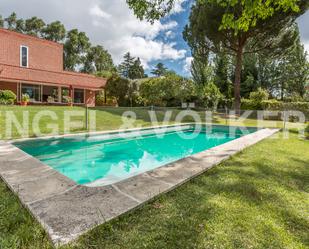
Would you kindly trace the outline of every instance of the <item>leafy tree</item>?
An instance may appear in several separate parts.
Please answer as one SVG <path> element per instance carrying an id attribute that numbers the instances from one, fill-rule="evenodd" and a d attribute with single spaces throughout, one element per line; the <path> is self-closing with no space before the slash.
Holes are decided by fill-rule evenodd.
<path id="1" fill-rule="evenodd" d="M 89 49 L 91 45 L 89 41 L 89 39 L 84 32 L 80 32 L 76 29 L 75 29 L 68 31 L 64 45 L 64 69 L 74 71 L 78 65 L 80 65 L 84 63 L 85 59 L 85 54 L 87 54 L 88 50 Z"/>
<path id="2" fill-rule="evenodd" d="M 135 59 L 133 64 L 131 66 L 129 70 L 129 78 L 132 79 L 140 79 L 145 77 L 145 74 L 144 69 L 141 63 L 140 58 L 136 58 L 138 59 Z"/>
<path id="3" fill-rule="evenodd" d="M 259 84 L 258 77 L 259 71 L 258 67 L 258 63 L 259 55 L 257 54 L 246 54 L 244 57 L 241 78 L 241 96 L 246 98 L 249 96 L 250 92 L 255 91 L 262 86 Z"/>
<path id="4" fill-rule="evenodd" d="M 288 46 L 289 41 L 293 41 L 295 37 L 291 33 L 289 27 L 299 15 L 303 13 L 308 8 L 309 2 L 306 0 L 273 0 L 265 1 L 255 0 L 251 1 L 231 0 L 203 0 L 196 2 L 192 9 L 190 17 L 190 23 L 186 28 L 185 37 L 190 46 L 201 41 L 211 50 L 216 50 L 218 46 L 224 46 L 224 48 L 235 55 L 236 59 L 234 88 L 235 104 L 235 109 L 240 110 L 240 93 L 241 71 L 244 53 L 251 53 L 263 50 L 277 52 Z M 157 1 L 145 0 L 127 0 L 129 7 L 133 9 L 135 15 L 141 19 L 145 18 L 150 21 L 158 19 L 167 14 L 172 8 L 176 0 L 161 0 Z M 250 41 L 254 36 L 254 41 Z"/>
<path id="5" fill-rule="evenodd" d="M 306 0 L 302 1 L 296 0 L 272 0 L 266 1 L 254 0 L 250 1 L 230 0 L 197 0 L 196 3 L 207 4 L 214 4 L 218 5 L 226 10 L 221 19 L 220 30 L 225 29 L 233 29 L 235 33 L 242 31 L 248 32 L 250 28 L 255 27 L 260 20 L 265 20 L 270 17 L 271 17 L 277 12 L 283 12 L 283 14 L 291 12 L 299 12 L 302 4 L 306 4 Z M 126 0 L 127 3 L 134 12 L 137 17 L 141 19 L 145 19 L 152 22 L 166 16 L 172 9 L 177 0 L 159 0 L 155 1 L 149 0 Z"/>
<path id="6" fill-rule="evenodd" d="M 95 72 L 95 75 L 98 77 L 107 78 L 107 79 L 112 77 L 116 72 L 114 68 L 112 71 L 99 71 Z"/>
<path id="7" fill-rule="evenodd" d="M 208 55 L 207 57 L 199 56 L 194 55 L 191 65 L 191 74 L 194 81 L 196 83 L 199 85 L 205 85 L 209 82 L 213 80 L 214 74 L 214 69 L 210 62 L 208 60 Z"/>
<path id="8" fill-rule="evenodd" d="M 44 28 L 43 27 L 42 34 L 43 38 L 44 38 L 51 41 L 58 42 L 62 42 L 64 39 L 66 35 L 66 30 L 63 24 L 59 21 L 56 21 L 49 24 Z"/>
<path id="9" fill-rule="evenodd" d="M 267 89 L 272 96 L 285 100 L 286 98 L 293 97 L 293 98 L 297 95 L 304 98 L 306 83 L 308 81 L 309 67 L 306 53 L 300 41 L 298 28 L 295 24 L 294 29 L 297 34 L 297 38 L 294 43 L 292 47 L 283 54 L 277 57 L 271 57 L 265 54 L 257 54 L 258 81 L 257 85 Z"/>
<path id="10" fill-rule="evenodd" d="M 202 87 L 201 91 L 202 95 L 201 97 L 204 102 L 204 103 L 207 108 L 212 108 L 215 112 L 217 109 L 217 107 L 220 101 L 223 97 L 218 87 L 212 82 L 211 82 L 206 85 Z"/>
<path id="11" fill-rule="evenodd" d="M 214 82 L 219 89 L 222 94 L 228 99 L 231 99 L 233 94 L 233 87 L 231 79 L 231 65 L 230 56 L 229 56 L 225 53 L 219 52 L 221 53 L 217 53 L 214 59 Z"/>
<path id="12" fill-rule="evenodd" d="M 5 22 L 8 29 L 11 30 L 22 33 L 26 32 L 25 31 L 25 23 L 23 19 L 19 19 L 18 20 L 17 15 L 14 11 L 10 16 L 4 19 L 4 21 L 2 20 L 2 27 L 4 27 L 4 23 Z M 3 18 L 0 18 L 0 27 L 1 25 L 1 19 Z"/>
<path id="13" fill-rule="evenodd" d="M 164 64 L 160 62 L 160 64 L 159 62 L 151 72 L 154 75 L 158 77 L 164 76 L 167 72 L 168 70 L 164 65 Z"/>
<path id="14" fill-rule="evenodd" d="M 248 31 L 238 30 L 237 34 L 234 29 L 221 29 L 222 19 L 229 10 L 216 3 L 202 3 L 198 2 L 192 9 L 189 25 L 186 26 L 184 36 L 190 46 L 193 47 L 197 43 L 202 44 L 210 51 L 216 53 L 221 52 L 223 47 L 225 52 L 235 56 L 235 73 L 234 88 L 235 106 L 236 110 L 240 110 L 240 95 L 241 73 L 243 62 L 243 58 L 245 54 L 264 53 L 275 55 L 282 53 L 293 44 L 297 36 L 292 27 L 296 17 L 301 13 L 292 11 L 284 13 L 277 11 L 270 17 L 264 20 L 259 20 L 254 27 L 250 27 Z M 234 11 L 242 14 L 242 5 L 239 0 L 237 5 L 234 6 Z"/>
<path id="15" fill-rule="evenodd" d="M 115 74 L 110 78 L 108 80 L 106 86 L 106 91 L 108 95 L 116 98 L 117 102 L 119 105 L 123 105 L 125 102 L 126 98 L 129 88 L 129 80 L 125 78 L 123 78 L 116 74 Z"/>
<path id="16" fill-rule="evenodd" d="M 130 70 L 131 68 L 134 64 L 135 58 L 131 56 L 130 52 L 127 52 L 124 56 L 124 61 L 118 66 L 118 70 L 120 74 L 121 75 L 126 78 L 130 78 Z"/>
<path id="17" fill-rule="evenodd" d="M 195 84 L 190 80 L 184 78 L 176 74 L 171 73 L 159 78 L 152 78 L 142 81 L 139 88 L 140 100 L 144 105 L 171 106 L 178 106 L 184 101 L 189 101 L 195 97 L 196 93 L 195 89 Z"/>
<path id="18" fill-rule="evenodd" d="M 91 47 L 87 53 L 82 71 L 85 72 L 90 73 L 104 71 L 108 71 L 112 72 L 114 70 L 114 66 L 112 58 L 108 51 L 104 49 L 104 47 L 100 45 L 95 46 Z"/>
<path id="19" fill-rule="evenodd" d="M 196 86 L 195 82 L 189 79 L 183 78 L 182 78 L 178 76 L 178 80 L 173 81 L 174 92 L 175 96 L 174 95 L 175 100 L 181 103 L 189 101 L 191 101 L 197 97 Z"/>
<path id="20" fill-rule="evenodd" d="M 289 52 L 284 55 L 278 63 L 278 68 L 280 77 L 276 77 L 279 78 L 282 86 L 281 91 L 281 100 L 285 97 L 289 97 L 297 95 L 303 98 L 306 92 L 306 85 L 309 79 L 309 63 L 307 60 L 307 54 L 305 51 L 304 47 L 301 43 L 299 38 L 295 41 L 295 46 Z"/>
<path id="21" fill-rule="evenodd" d="M 161 79 L 153 78 L 151 78 L 144 81 L 140 84 L 139 90 L 140 100 L 145 106 L 150 105 L 157 105 L 159 106 L 164 105 L 163 99 L 167 94 L 164 83 L 163 85 Z"/>
<path id="22" fill-rule="evenodd" d="M 4 26 L 4 20 L 1 14 L 0 17 L 0 28 L 3 28 Z"/>
<path id="23" fill-rule="evenodd" d="M 4 19 L 7 25 L 7 28 L 10 30 L 15 30 L 16 27 L 17 15 L 14 11 L 10 16 Z"/>
<path id="24" fill-rule="evenodd" d="M 129 82 L 127 94 L 128 99 L 129 99 L 130 105 L 132 108 L 134 100 L 137 98 L 138 94 L 138 89 L 137 82 L 133 80 L 129 81 Z"/>
<path id="25" fill-rule="evenodd" d="M 25 31 L 25 21 L 22 19 L 17 19 L 16 22 L 16 26 L 14 30 L 17 32 L 22 33 L 26 32 Z"/>
<path id="26" fill-rule="evenodd" d="M 45 22 L 41 19 L 36 17 L 32 17 L 32 18 L 25 20 L 25 25 L 24 30 L 26 34 L 39 37 L 40 36 L 42 31 L 45 26 Z"/>
<path id="27" fill-rule="evenodd" d="M 123 59 L 124 58 L 123 62 L 118 66 L 118 72 L 124 77 L 130 79 L 139 79 L 144 78 L 146 77 L 143 67 L 139 58 L 137 58 L 137 59 L 131 56 L 130 52 L 128 52 L 124 55 Z"/>

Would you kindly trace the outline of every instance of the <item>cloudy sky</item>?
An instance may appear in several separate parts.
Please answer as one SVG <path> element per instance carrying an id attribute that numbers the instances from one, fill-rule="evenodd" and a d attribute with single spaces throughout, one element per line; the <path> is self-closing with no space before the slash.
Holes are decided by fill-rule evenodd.
<path id="1" fill-rule="evenodd" d="M 146 69 L 150 70 L 158 61 L 162 61 L 165 65 L 183 75 L 188 75 L 189 67 L 191 61 L 190 52 L 182 37 L 183 26 L 187 23 L 190 7 L 190 0 L 178 0 L 170 16 L 156 22 L 152 25 L 144 21 L 139 21 L 127 6 L 125 0 L 29 0 L 25 1 L 17 0 L 1 0 L 0 5 L 1 15 L 4 17 L 8 16 L 11 12 L 15 11 L 20 18 L 28 18 L 32 16 L 37 16 L 43 19 L 47 23 L 58 20 L 65 24 L 67 29 L 77 28 L 81 31 L 85 31 L 90 38 L 93 44 L 100 44 L 107 48 L 112 55 L 115 63 L 118 64 L 121 60 L 124 53 L 130 51 L 133 56 L 139 57 Z M 307 14 L 301 17 L 299 21 L 302 39 L 308 52 L 309 52 L 309 11 Z"/>

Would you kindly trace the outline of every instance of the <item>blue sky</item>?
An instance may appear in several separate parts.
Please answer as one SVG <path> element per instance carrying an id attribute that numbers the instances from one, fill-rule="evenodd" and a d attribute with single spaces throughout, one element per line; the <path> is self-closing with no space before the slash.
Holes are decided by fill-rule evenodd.
<path id="1" fill-rule="evenodd" d="M 190 11 L 191 5 L 191 1 L 187 1 L 182 4 L 183 10 L 182 12 L 175 14 L 163 19 L 163 21 L 172 21 L 170 20 L 176 21 L 178 25 L 175 29 L 171 31 L 171 36 L 167 36 L 166 32 L 161 32 L 157 39 L 164 40 L 168 42 L 176 42 L 175 48 L 179 50 L 185 50 L 186 52 L 185 57 L 180 60 L 164 60 L 162 61 L 168 68 L 186 76 L 189 76 L 188 65 L 186 65 L 186 57 L 190 62 L 191 54 L 190 49 L 187 44 L 184 40 L 182 34 L 185 26 L 188 22 Z M 152 61 L 150 66 L 154 67 L 160 60 Z"/>
<path id="2" fill-rule="evenodd" d="M 77 28 L 81 31 L 85 31 L 93 44 L 99 44 L 104 46 L 111 54 L 116 65 L 120 63 L 124 54 L 129 51 L 134 56 L 140 58 L 148 73 L 157 62 L 162 62 L 169 68 L 182 75 L 188 76 L 190 63 L 191 59 L 190 50 L 184 41 L 182 35 L 183 29 L 188 20 L 191 0 L 176 0 L 176 4 L 172 11 L 172 14 L 162 20 L 156 22 L 152 25 L 145 21 L 141 21 L 136 18 L 133 13 L 128 7 L 125 0 L 29 0 L 25 1 L 15 0 L 0 0 L 0 6 L 1 14 L 4 18 L 15 11 L 19 17 L 26 18 L 37 16 L 41 18 L 47 23 L 57 20 L 62 21 L 68 30 Z M 302 40 L 308 52 L 309 50 L 309 11 L 298 20 L 299 22 Z"/>

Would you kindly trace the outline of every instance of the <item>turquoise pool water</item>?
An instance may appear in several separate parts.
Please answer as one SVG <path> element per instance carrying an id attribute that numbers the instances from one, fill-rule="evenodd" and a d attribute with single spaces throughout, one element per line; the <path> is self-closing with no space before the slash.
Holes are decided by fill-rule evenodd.
<path id="1" fill-rule="evenodd" d="M 153 169 L 203 151 L 238 138 L 244 134 L 237 128 L 235 134 L 230 134 L 228 127 L 213 127 L 212 132 L 207 131 L 205 127 L 199 132 L 194 131 L 194 127 L 189 126 L 181 128 L 181 132 L 170 128 L 167 132 L 163 133 L 158 137 L 153 130 L 148 129 L 143 136 L 128 132 L 121 134 L 108 136 L 104 135 L 82 136 L 75 136 L 52 139 L 43 139 L 29 140 L 13 143 L 18 147 L 79 184 L 97 183 L 102 186 L 103 185 L 110 184 Z M 249 133 L 257 130 L 252 128 L 246 132 Z M 185 139 L 184 136 L 190 136 L 190 139 Z"/>

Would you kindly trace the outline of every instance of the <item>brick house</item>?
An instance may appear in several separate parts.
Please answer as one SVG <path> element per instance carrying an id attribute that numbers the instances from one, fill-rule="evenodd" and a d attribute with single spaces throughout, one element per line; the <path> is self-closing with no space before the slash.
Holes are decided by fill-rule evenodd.
<path id="1" fill-rule="evenodd" d="M 63 45 L 58 43 L 19 33 L 0 28 L 0 90 L 12 90 L 17 96 L 17 102 L 20 102 L 22 94 L 28 94 L 30 97 L 30 103 L 36 104 L 65 104 L 65 96 L 70 96 L 76 105 L 82 105 L 86 104 L 90 106 L 95 106 L 95 95 L 97 91 L 102 90 L 106 83 L 106 79 L 101 78 L 86 74 L 66 71 L 63 70 Z"/>

